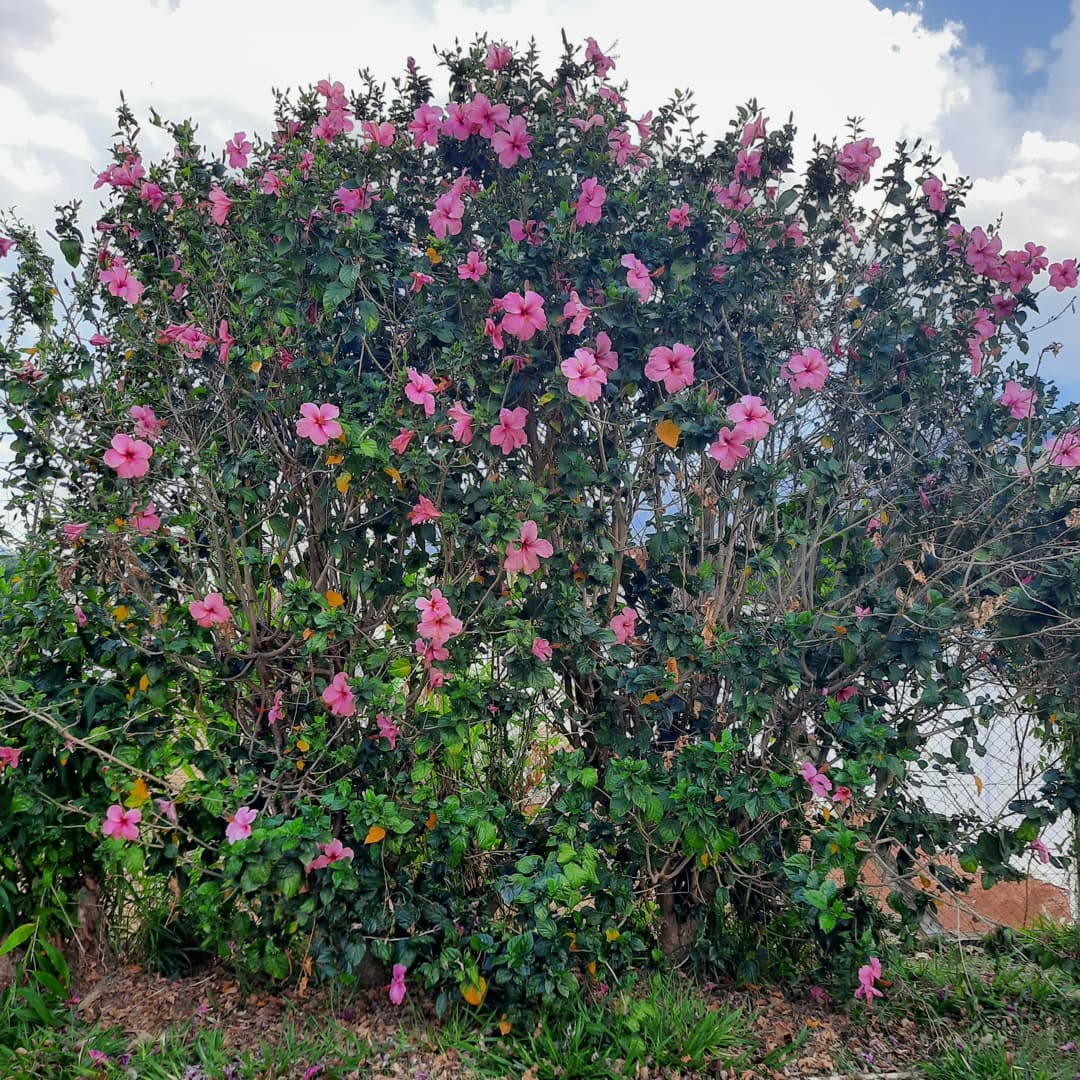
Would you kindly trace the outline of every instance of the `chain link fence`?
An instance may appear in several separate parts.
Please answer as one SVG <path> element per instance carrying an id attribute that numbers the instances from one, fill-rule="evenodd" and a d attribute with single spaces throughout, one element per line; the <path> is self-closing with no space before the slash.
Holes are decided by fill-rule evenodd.
<path id="1" fill-rule="evenodd" d="M 1049 856 L 1068 859 L 1066 869 L 1045 861 L 1037 849 L 1031 849 L 1014 864 L 1029 876 L 1024 882 L 1001 882 L 984 890 L 977 879 L 967 893 L 952 895 L 939 889 L 938 922 L 946 933 L 964 937 L 988 933 L 997 926 L 1024 927 L 1043 920 L 1073 923 L 1080 921 L 1080 882 L 1077 877 L 1077 859 L 1080 834 L 1077 821 L 1068 814 L 1040 835 Z M 1045 747 L 1035 735 L 1030 718 L 1018 713 L 1012 717 L 999 716 L 983 734 L 982 752 L 969 751 L 975 774 L 969 778 L 936 773 L 931 766 L 916 777 L 929 808 L 945 813 L 974 813 L 990 824 L 1010 819 L 1009 803 L 1038 791 L 1044 772 L 1060 764 L 1059 754 Z M 948 737 L 943 736 L 929 743 L 928 751 L 948 757 L 951 751 Z"/>

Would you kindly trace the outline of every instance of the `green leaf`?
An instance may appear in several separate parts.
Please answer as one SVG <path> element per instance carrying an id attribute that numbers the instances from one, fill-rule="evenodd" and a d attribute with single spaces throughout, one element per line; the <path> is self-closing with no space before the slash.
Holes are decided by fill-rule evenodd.
<path id="1" fill-rule="evenodd" d="M 0 947 L 0 956 L 5 955 L 22 944 L 34 934 L 37 928 L 37 922 L 32 922 L 21 925 L 11 932 Z"/>
<path id="2" fill-rule="evenodd" d="M 80 261 L 82 252 L 82 246 L 79 240 L 72 238 L 67 238 L 60 241 L 59 246 L 62 253 L 68 264 L 73 268 L 77 267 Z"/>

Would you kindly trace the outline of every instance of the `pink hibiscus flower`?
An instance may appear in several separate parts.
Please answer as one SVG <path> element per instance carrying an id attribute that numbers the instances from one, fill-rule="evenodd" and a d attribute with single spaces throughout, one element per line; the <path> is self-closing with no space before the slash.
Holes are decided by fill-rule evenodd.
<path id="1" fill-rule="evenodd" d="M 391 751 L 396 750 L 396 742 L 400 733 L 392 717 L 383 713 L 376 713 L 376 721 L 380 737 L 384 738 L 388 741 Z"/>
<path id="2" fill-rule="evenodd" d="M 575 218 L 577 226 L 582 227 L 588 224 L 596 224 L 601 220 L 602 207 L 606 199 L 606 189 L 601 185 L 596 177 L 592 177 L 583 181 L 580 195 L 577 201 Z"/>
<path id="3" fill-rule="evenodd" d="M 451 434 L 454 440 L 466 446 L 471 444 L 474 436 L 472 424 L 472 416 L 465 409 L 462 403 L 459 399 L 448 411 L 449 418 L 454 421 Z"/>
<path id="4" fill-rule="evenodd" d="M 528 144 L 532 141 L 532 136 L 528 135 L 524 117 L 514 116 L 507 122 L 505 130 L 496 131 L 491 138 L 492 149 L 497 154 L 500 165 L 506 168 L 511 168 L 520 160 L 526 160 L 532 157 Z"/>
<path id="5" fill-rule="evenodd" d="M 232 618 L 230 610 L 224 602 L 220 593 L 213 592 L 206 595 L 205 599 L 191 601 L 188 606 L 190 615 L 194 618 L 199 626 L 206 628 L 228 622 Z"/>
<path id="6" fill-rule="evenodd" d="M 226 839 L 232 844 L 250 837 L 252 831 L 251 826 L 259 813 L 256 809 L 248 807 L 239 807 L 234 814 L 227 816 Z"/>
<path id="7" fill-rule="evenodd" d="M 694 381 L 694 370 L 693 361 L 695 350 L 678 341 L 671 349 L 665 346 L 655 348 L 651 351 L 644 372 L 647 378 L 654 382 L 663 382 L 666 390 L 670 393 L 675 393 L 682 389 L 691 385 Z"/>
<path id="8" fill-rule="evenodd" d="M 797 394 L 804 389 L 821 390 L 829 374 L 828 365 L 822 353 L 814 348 L 808 348 L 793 354 L 781 367 L 780 374 L 789 384 L 792 391 Z"/>
<path id="9" fill-rule="evenodd" d="M 105 452 L 103 460 L 106 465 L 116 470 L 119 477 L 125 479 L 132 479 L 145 476 L 149 469 L 149 462 L 153 452 L 149 444 L 141 440 L 136 440 L 125 434 L 119 433 L 111 439 L 111 448 Z"/>
<path id="10" fill-rule="evenodd" d="M 748 457 L 750 451 L 745 442 L 747 435 L 737 427 L 733 428 L 723 428 L 719 431 L 716 441 L 709 446 L 707 454 L 717 462 L 721 470 L 726 472 L 734 470 L 740 461 Z"/>
<path id="11" fill-rule="evenodd" d="M 550 558 L 554 552 L 550 542 L 544 539 L 538 539 L 538 524 L 530 519 L 521 524 L 519 545 L 507 544 L 504 568 L 507 572 L 521 572 L 528 576 L 540 569 L 540 558 Z"/>
<path id="12" fill-rule="evenodd" d="M 1021 420 L 1029 418 L 1034 415 L 1036 402 L 1039 396 L 1032 390 L 1025 390 L 1016 382 L 1011 380 L 1006 382 L 1003 393 L 999 399 L 999 403 L 1008 409 L 1010 414 L 1014 419 Z"/>
<path id="13" fill-rule="evenodd" d="M 540 637 L 535 637 L 531 646 L 531 652 L 534 657 L 543 662 L 547 662 L 552 659 L 553 653 L 551 644 L 547 639 Z"/>
<path id="14" fill-rule="evenodd" d="M 573 356 L 561 362 L 561 371 L 568 379 L 568 391 L 571 395 L 583 398 L 589 402 L 595 402 L 600 397 L 603 387 L 607 382 L 607 374 L 598 364 L 594 353 L 587 349 L 577 349 Z"/>
<path id="15" fill-rule="evenodd" d="M 518 448 L 525 446 L 528 440 L 525 430 L 525 426 L 529 411 L 524 407 L 517 407 L 513 409 L 500 408 L 499 421 L 488 434 L 491 445 L 499 447 L 504 455 L 508 455 Z"/>
<path id="16" fill-rule="evenodd" d="M 441 518 L 441 511 L 426 496 L 421 494 L 418 501 L 409 512 L 407 516 L 411 524 L 418 525 L 437 520 Z"/>
<path id="17" fill-rule="evenodd" d="M 344 846 L 339 838 L 335 838 L 329 843 L 317 843 L 318 850 L 322 853 L 305 866 L 306 873 L 332 865 L 337 862 L 351 860 L 354 856 L 354 850 Z"/>
<path id="18" fill-rule="evenodd" d="M 138 825 L 142 817 L 140 809 L 125 809 L 121 804 L 113 804 L 107 810 L 105 819 L 102 824 L 102 834 L 106 837 L 115 837 L 124 841 L 138 841 Z"/>
<path id="19" fill-rule="evenodd" d="M 738 402 L 727 407 L 727 418 L 736 424 L 736 430 L 743 432 L 746 438 L 756 440 L 764 438 L 770 427 L 776 423 L 775 417 L 758 396 L 743 395 Z"/>
<path id="20" fill-rule="evenodd" d="M 633 642 L 636 623 L 638 616 L 636 610 L 628 606 L 624 606 L 622 612 L 615 614 L 609 622 L 609 627 L 614 634 L 618 644 L 628 644 Z"/>
<path id="21" fill-rule="evenodd" d="M 501 300 L 503 315 L 500 326 L 501 330 L 523 341 L 531 339 L 537 331 L 546 328 L 547 322 L 543 297 L 531 290 L 526 290 L 524 297 L 516 291 L 506 294 Z"/>
<path id="22" fill-rule="evenodd" d="M 645 303 L 650 299 L 653 291 L 653 283 L 648 268 L 632 253 L 622 255 L 620 262 L 622 266 L 628 269 L 626 280 L 629 287 L 638 293 L 640 302 Z"/>
<path id="23" fill-rule="evenodd" d="M 389 987 L 388 994 L 390 1002 L 395 1006 L 400 1006 L 406 997 L 407 989 L 405 984 L 406 966 L 401 964 L 394 964 L 392 970 L 392 977 Z"/>
<path id="24" fill-rule="evenodd" d="M 301 404 L 300 410 L 302 417 L 296 424 L 297 437 L 310 439 L 316 446 L 323 446 L 331 439 L 338 439 L 342 434 L 342 426 L 336 421 L 341 412 L 337 406 L 327 403 L 317 405 L 311 402 Z"/>
<path id="25" fill-rule="evenodd" d="M 808 760 L 801 763 L 799 773 L 810 786 L 813 793 L 816 797 L 825 797 L 832 789 L 832 783 L 826 774 L 826 769 L 819 770 Z"/>
<path id="26" fill-rule="evenodd" d="M 408 381 L 405 387 L 405 395 L 410 402 L 422 406 L 426 417 L 431 417 L 435 410 L 435 401 L 434 394 L 436 387 L 434 380 L 426 373 L 422 374 L 412 367 L 405 369 Z"/>
<path id="27" fill-rule="evenodd" d="M 438 588 L 434 588 L 429 598 L 420 597 L 414 603 L 420 614 L 420 622 L 417 630 L 421 637 L 430 640 L 433 645 L 438 646 L 444 645 L 450 638 L 460 633 L 464 628 L 461 620 L 453 616 L 449 602 Z"/>
<path id="28" fill-rule="evenodd" d="M 330 682 L 321 695 L 322 699 L 333 715 L 347 717 L 355 715 L 356 709 L 354 696 L 344 672 L 338 672 Z"/>

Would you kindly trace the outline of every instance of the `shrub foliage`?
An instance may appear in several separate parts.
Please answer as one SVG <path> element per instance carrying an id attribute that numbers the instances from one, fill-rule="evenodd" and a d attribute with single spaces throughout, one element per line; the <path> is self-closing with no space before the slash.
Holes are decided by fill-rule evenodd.
<path id="1" fill-rule="evenodd" d="M 238 134 L 223 151 L 201 146 L 194 125 L 152 120 L 176 141 L 173 156 L 145 165 L 135 117 L 120 109 L 120 141 L 99 181 L 108 199 L 91 241 L 79 231 L 77 202 L 59 210 L 56 238 L 72 273 L 62 282 L 32 232 L 9 218 L 4 400 L 14 445 L 8 488 L 21 539 L 3 577 L 2 742 L 21 752 L 0 771 L 0 930 L 44 907 L 71 915 L 88 880 L 157 904 L 205 946 L 272 977 L 356 974 L 368 953 L 407 982 L 468 999 L 550 996 L 692 948 L 752 968 L 768 939 L 804 943 L 790 959 L 864 958 L 883 917 L 859 886 L 860 867 L 880 853 L 903 885 L 889 900 L 910 926 L 933 899 L 910 875 L 917 855 L 948 885 L 963 884 L 944 852 L 987 882 L 1013 876 L 1048 822 L 1080 801 L 1076 763 L 1046 772 L 998 823 L 933 809 L 919 787 L 926 776 L 971 785 L 982 738 L 997 716 L 1022 711 L 1046 747 L 1060 746 L 1076 725 L 1077 415 L 1029 357 L 1023 329 L 1042 299 L 1076 283 L 1075 260 L 1050 264 L 1040 247 L 1004 253 L 994 231 L 961 227 L 965 182 L 942 183 L 929 152 L 900 143 L 888 165 L 857 125 L 844 146 L 818 144 L 802 173 L 794 169 L 792 125 L 772 127 L 752 102 L 715 144 L 698 129 L 688 95 L 636 121 L 593 41 L 543 75 L 536 56 L 482 43 L 442 54 L 451 103 L 442 109 L 414 63 L 389 94 L 364 75 L 355 94 L 328 82 L 279 104 L 270 140 Z"/>

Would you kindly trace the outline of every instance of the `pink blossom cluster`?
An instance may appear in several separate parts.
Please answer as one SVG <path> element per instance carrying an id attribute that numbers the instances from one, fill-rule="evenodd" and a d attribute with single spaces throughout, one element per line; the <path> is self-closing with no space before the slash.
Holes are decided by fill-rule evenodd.
<path id="1" fill-rule="evenodd" d="M 850 185 L 868 182 L 873 165 L 881 156 L 881 151 L 870 137 L 849 143 L 837 154 L 836 161 L 837 171 L 843 181 Z"/>
<path id="2" fill-rule="evenodd" d="M 97 176 L 94 186 L 95 191 L 106 184 L 114 189 L 133 189 L 136 185 L 145 175 L 145 169 L 138 154 L 126 153 L 122 162 L 111 164 Z"/>
<path id="3" fill-rule="evenodd" d="M 524 116 L 510 116 L 510 107 L 503 103 L 492 103 L 485 93 L 478 93 L 469 102 L 449 102 L 445 109 L 424 102 L 414 112 L 413 119 L 406 125 L 413 138 L 415 147 L 437 146 L 440 136 L 463 140 L 475 135 L 489 141 L 502 168 L 512 168 L 518 161 L 530 159 L 532 155 L 529 145 L 533 137 L 528 133 Z"/>

